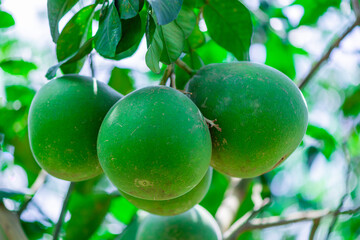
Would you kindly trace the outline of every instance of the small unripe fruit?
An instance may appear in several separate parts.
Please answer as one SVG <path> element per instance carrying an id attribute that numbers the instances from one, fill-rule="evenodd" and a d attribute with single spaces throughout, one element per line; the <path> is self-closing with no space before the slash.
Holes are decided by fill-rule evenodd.
<path id="1" fill-rule="evenodd" d="M 179 215 L 166 217 L 162 216 L 150 215 L 146 217 L 140 225 L 136 236 L 136 240 L 161 240 L 165 239 L 198 240 L 221 240 L 222 238 L 220 228 L 210 213 L 201 206 L 197 205 L 192 209 Z"/>

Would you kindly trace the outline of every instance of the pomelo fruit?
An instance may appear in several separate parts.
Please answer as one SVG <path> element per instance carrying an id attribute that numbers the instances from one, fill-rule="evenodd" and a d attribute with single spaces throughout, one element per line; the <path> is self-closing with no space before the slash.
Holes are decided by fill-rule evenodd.
<path id="1" fill-rule="evenodd" d="M 273 68 L 260 64 L 245 62 L 225 63 L 208 65 L 199 70 L 195 76 L 190 80 L 187 86 L 187 91 L 191 93 L 190 97 L 199 108 L 205 117 L 211 120 L 216 119 L 221 131 L 211 127 L 211 132 L 213 149 L 211 165 L 217 170 L 223 173 L 234 177 L 249 178 L 258 176 L 274 168 L 287 158 L 297 147 L 301 142 L 307 128 L 308 118 L 307 106 L 303 96 L 299 89 L 287 76 Z"/>
<path id="2" fill-rule="evenodd" d="M 98 159 L 96 145 L 98 132 L 103 119 L 110 108 L 121 98 L 120 94 L 102 82 L 95 81 L 91 78 L 77 75 L 66 75 L 52 80 L 42 87 L 36 94 L 31 104 L 28 121 L 29 127 L 29 139 L 32 152 L 36 160 L 41 167 L 50 174 L 61 179 L 71 181 L 80 181 L 92 178 L 98 175 L 102 172 Z"/>

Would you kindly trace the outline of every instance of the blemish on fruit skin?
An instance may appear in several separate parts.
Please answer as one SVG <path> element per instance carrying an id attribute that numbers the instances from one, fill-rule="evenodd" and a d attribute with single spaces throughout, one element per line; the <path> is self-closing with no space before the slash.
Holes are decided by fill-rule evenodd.
<path id="1" fill-rule="evenodd" d="M 136 187 L 150 187 L 154 186 L 153 182 L 148 181 L 150 180 L 143 179 L 143 180 L 136 178 L 134 181 Z"/>

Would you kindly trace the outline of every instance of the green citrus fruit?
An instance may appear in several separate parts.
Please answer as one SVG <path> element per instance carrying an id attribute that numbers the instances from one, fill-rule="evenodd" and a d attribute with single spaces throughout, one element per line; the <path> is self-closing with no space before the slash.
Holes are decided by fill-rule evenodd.
<path id="1" fill-rule="evenodd" d="M 105 118 L 101 126 L 98 139 L 98 154 L 101 166 L 112 183 L 120 190 L 134 197 L 151 200 L 166 200 L 178 197 L 186 193 L 196 186 L 204 176 L 209 166 L 211 157 L 211 140 L 209 131 L 199 110 L 191 100 L 181 93 L 171 88 L 163 86 L 156 86 L 140 89 L 128 95 L 114 105 Z"/>
<path id="2" fill-rule="evenodd" d="M 198 205 L 186 212 L 175 216 L 166 216 L 148 215 L 141 223 L 136 236 L 136 240 L 161 240 L 165 239 L 188 240 L 221 240 L 222 238 L 220 228 L 210 213 L 201 206 Z"/>
<path id="3" fill-rule="evenodd" d="M 173 199 L 167 200 L 148 200 L 137 198 L 120 191 L 123 196 L 130 202 L 139 208 L 154 214 L 167 216 L 179 214 L 189 210 L 197 204 L 203 199 L 207 192 L 210 186 L 212 177 L 212 168 L 209 168 L 206 174 L 199 184 L 195 186 L 192 190 L 181 196 Z"/>
<path id="4" fill-rule="evenodd" d="M 109 109 L 122 96 L 105 84 L 87 77 L 75 75 L 65 75 L 65 76 L 52 80 L 41 88 L 37 93 L 34 98 L 31 105 L 29 115 L 29 136 L 31 149 L 36 160 L 40 166 L 50 174 L 58 178 L 70 181 L 82 181 L 99 175 L 102 171 L 98 160 L 96 146 L 98 132 L 102 121 Z"/>
<path id="5" fill-rule="evenodd" d="M 285 75 L 273 68 L 264 65 L 246 62 L 213 64 L 204 67 L 188 82 L 187 91 L 192 93 L 191 98 L 199 108 L 205 117 L 212 120 L 216 119 L 221 131 L 212 127 L 211 132 L 213 149 L 211 165 L 218 171 L 234 177 L 248 178 L 260 175 L 274 168 L 288 157 L 299 145 L 305 133 L 308 120 L 307 106 L 302 94 L 295 84 Z"/>

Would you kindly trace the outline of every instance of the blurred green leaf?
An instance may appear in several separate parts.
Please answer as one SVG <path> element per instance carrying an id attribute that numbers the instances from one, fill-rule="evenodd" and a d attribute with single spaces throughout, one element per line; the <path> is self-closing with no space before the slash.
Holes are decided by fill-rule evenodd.
<path id="1" fill-rule="evenodd" d="M 22 76 L 27 77 L 30 71 L 37 69 L 37 67 L 34 63 L 25 61 L 23 60 L 5 60 L 1 62 L 0 63 L 0 68 L 1 68 L 6 72 L 13 75 L 18 75 Z"/>
<path id="2" fill-rule="evenodd" d="M 12 26 L 15 25 L 15 22 L 11 14 L 8 13 L 3 11 L 0 11 L 0 28 L 7 28 Z"/>
<path id="3" fill-rule="evenodd" d="M 157 18 L 157 22 L 161 25 L 165 25 L 175 20 L 180 11 L 183 1 L 184 0 L 148 0 L 154 11 Z"/>
<path id="4" fill-rule="evenodd" d="M 191 51 L 191 52 L 185 55 L 182 59 L 182 61 L 186 63 L 188 66 L 194 70 L 197 70 L 201 68 L 204 64 L 202 60 L 198 54 L 194 51 Z M 189 74 L 182 69 L 180 68 L 176 65 L 175 67 L 176 81 L 176 88 L 182 90 L 186 87 L 185 86 L 190 79 L 191 78 Z"/>
<path id="5" fill-rule="evenodd" d="M 359 85 L 355 87 L 352 87 L 349 89 L 343 104 L 341 107 L 341 109 L 344 115 L 345 116 L 350 117 L 348 116 L 353 116 L 355 117 L 359 115 L 360 111 L 360 85 Z"/>
<path id="6" fill-rule="evenodd" d="M 25 192 L 18 191 L 10 189 L 0 188 L 0 200 L 2 200 L 4 198 L 13 200 L 18 201 L 24 201 L 25 198 L 30 196 L 30 195 L 25 193 Z"/>
<path id="7" fill-rule="evenodd" d="M 49 68 L 45 76 L 47 79 L 51 79 L 55 77 L 57 71 L 62 65 L 67 64 L 75 63 L 83 58 L 91 52 L 93 48 L 93 42 L 94 38 L 91 38 L 85 42 L 80 48 L 80 49 L 70 56 L 57 64 Z"/>
<path id="8" fill-rule="evenodd" d="M 214 217 L 216 213 L 224 198 L 225 193 L 229 184 L 229 179 L 222 174 L 214 170 L 213 173 L 212 181 L 208 192 L 200 203 L 200 205 L 207 209 Z"/>
<path id="9" fill-rule="evenodd" d="M 209 0 L 204 8 L 204 17 L 209 34 L 214 41 L 233 54 L 239 60 L 247 60 L 253 30 L 251 18 L 249 11 L 239 0 L 229 0 L 225 1 L 221 0 Z"/>
<path id="10" fill-rule="evenodd" d="M 103 17 L 100 18 L 99 27 L 94 39 L 95 47 L 96 51 L 103 57 L 115 57 L 116 48 L 121 38 L 122 32 L 121 23 L 119 14 L 113 2 L 107 9 Z"/>
<path id="11" fill-rule="evenodd" d="M 131 222 L 135 215 L 138 209 L 124 198 L 122 197 L 118 197 L 111 202 L 111 206 L 110 207 L 109 212 L 112 213 L 115 218 L 121 222 L 125 224 L 129 224 Z"/>
<path id="12" fill-rule="evenodd" d="M 58 61 L 60 62 L 68 58 L 74 54 L 79 51 L 80 47 L 89 39 L 91 38 L 91 25 L 95 7 L 97 5 L 90 5 L 83 8 L 71 18 L 62 31 L 58 39 L 57 43 L 56 52 Z M 81 69 L 84 62 L 84 61 L 68 62 L 61 65 L 61 69 L 65 74 L 72 73 L 78 73 Z"/>
<path id="13" fill-rule="evenodd" d="M 135 17 L 142 8 L 143 6 L 144 1 L 142 0 L 119 0 L 115 1 L 116 5 L 119 10 L 121 18 L 122 19 L 127 19 Z"/>
<path id="14" fill-rule="evenodd" d="M 270 66 L 282 72 L 290 78 L 294 79 L 296 74 L 295 70 L 294 53 L 295 48 L 293 47 L 287 39 L 283 39 L 274 33 L 269 32 L 267 40 L 265 44 L 266 50 L 266 60 L 265 64 Z"/>
<path id="15" fill-rule="evenodd" d="M 183 0 L 183 6 L 186 6 L 190 8 L 199 8 L 205 4 L 205 1 L 203 0 Z"/>
<path id="16" fill-rule="evenodd" d="M 341 0 L 315 0 L 317 1 L 309 0 L 297 0 L 292 4 L 295 5 L 301 5 L 304 9 L 304 14 L 301 19 L 299 24 L 302 25 L 308 25 L 315 24 L 320 16 L 321 16 L 326 12 L 329 7 L 334 7 L 339 8 L 340 6 Z"/>
<path id="17" fill-rule="evenodd" d="M 211 40 L 196 50 L 199 55 L 203 61 L 205 65 L 207 65 L 213 63 L 219 63 L 224 62 L 227 57 L 227 51 L 221 47 L 216 43 L 212 40 Z"/>
<path id="18" fill-rule="evenodd" d="M 49 22 L 51 35 L 54 43 L 56 43 L 59 37 L 59 31 L 58 26 L 60 19 L 80 0 L 48 0 L 47 3 L 48 18 Z"/>
<path id="19" fill-rule="evenodd" d="M 189 52 L 200 47 L 205 44 L 205 36 L 203 32 L 201 32 L 198 25 L 195 25 L 195 27 L 189 37 L 186 39 L 184 52 Z"/>
<path id="20" fill-rule="evenodd" d="M 306 151 L 307 161 L 307 165 L 310 169 L 312 165 L 317 156 L 320 152 L 318 148 L 313 146 L 310 146 Z"/>
<path id="21" fill-rule="evenodd" d="M 124 230 L 115 240 L 135 240 L 137 232 L 139 225 L 140 227 L 141 221 L 140 219 L 136 217 Z"/>
<path id="22" fill-rule="evenodd" d="M 307 132 L 306 130 L 306 135 L 307 135 L 317 140 L 322 144 L 319 148 L 326 158 L 327 159 L 329 159 L 331 155 L 336 149 L 337 142 L 335 138 L 326 130 L 322 128 L 312 125 L 308 125 Z"/>
<path id="23" fill-rule="evenodd" d="M 111 201 L 111 196 L 106 193 L 81 194 L 74 192 L 71 196 L 68 209 L 69 209 L 71 216 L 70 220 L 64 225 L 65 231 L 65 235 L 64 239 L 71 240 L 88 239 L 97 229 L 101 224 L 109 208 Z"/>
<path id="24" fill-rule="evenodd" d="M 149 47 L 145 56 L 145 60 L 147 65 L 151 70 L 152 71 L 156 73 L 160 73 L 160 68 L 159 64 L 163 47 L 163 43 L 160 32 L 159 28 L 156 28 L 153 38 L 150 44 L 149 43 Z"/>
<path id="25" fill-rule="evenodd" d="M 130 69 L 123 69 L 115 67 L 114 67 L 111 73 L 111 76 L 108 85 L 110 86 L 122 94 L 125 95 L 135 90 L 133 77 L 132 79 L 131 75 L 130 77 L 131 71 Z"/>

